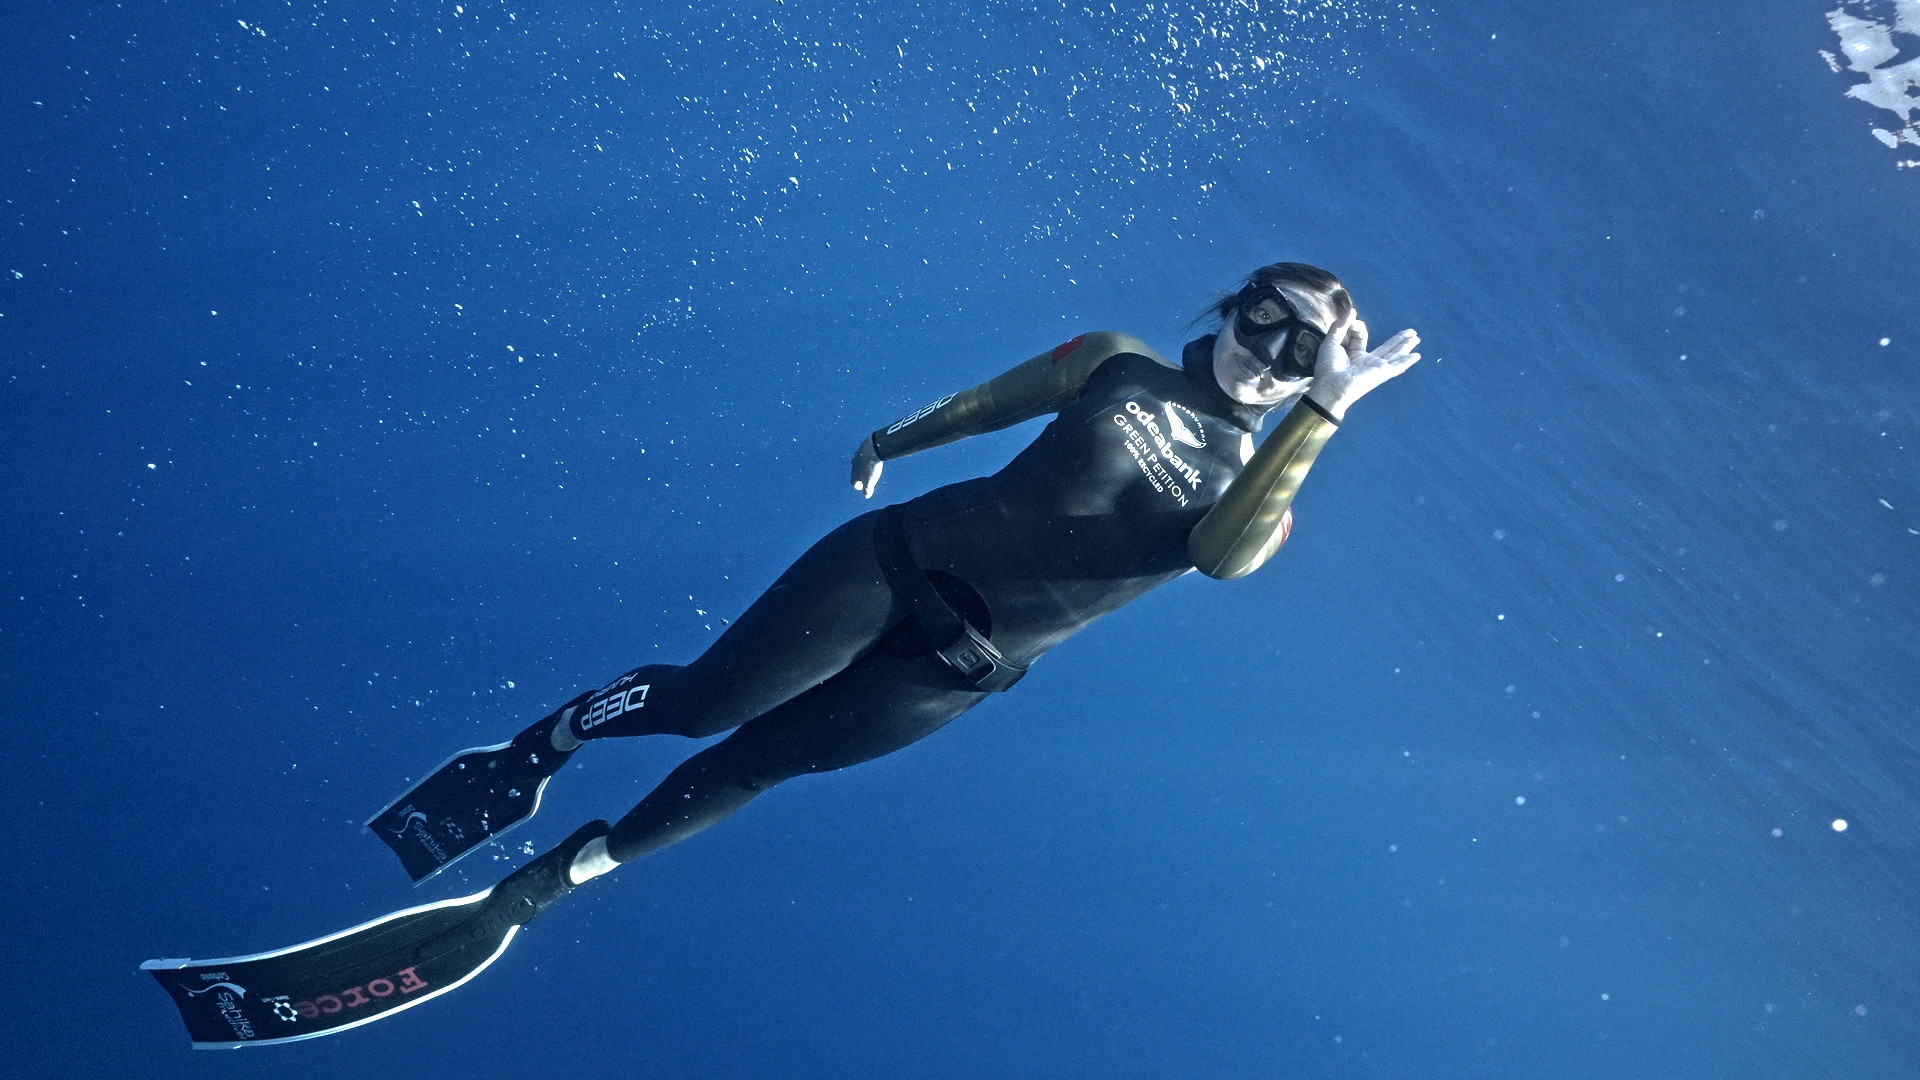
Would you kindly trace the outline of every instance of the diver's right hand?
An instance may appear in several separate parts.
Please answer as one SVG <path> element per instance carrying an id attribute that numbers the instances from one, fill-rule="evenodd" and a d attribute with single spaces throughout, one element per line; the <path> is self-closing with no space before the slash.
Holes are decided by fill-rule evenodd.
<path id="1" fill-rule="evenodd" d="M 861 443 L 852 460 L 851 473 L 851 481 L 854 489 L 863 493 L 864 497 L 871 499 L 885 464 L 878 455 L 871 433 Z"/>

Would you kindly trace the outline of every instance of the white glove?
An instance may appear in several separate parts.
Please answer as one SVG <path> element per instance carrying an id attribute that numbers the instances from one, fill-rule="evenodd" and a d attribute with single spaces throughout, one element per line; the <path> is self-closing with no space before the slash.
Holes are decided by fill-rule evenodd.
<path id="1" fill-rule="evenodd" d="M 1341 420 L 1350 405 L 1381 384 L 1403 372 L 1421 357 L 1414 350 L 1421 339 L 1411 328 L 1399 332 L 1376 350 L 1367 351 L 1368 334 L 1366 325 L 1350 310 L 1332 328 L 1320 346 L 1311 386 L 1305 395 L 1336 420 Z"/>
<path id="2" fill-rule="evenodd" d="M 865 498 L 871 499 L 883 469 L 884 462 L 878 456 L 871 433 L 862 441 L 853 458 L 851 469 L 851 481 L 854 489 L 864 493 Z"/>

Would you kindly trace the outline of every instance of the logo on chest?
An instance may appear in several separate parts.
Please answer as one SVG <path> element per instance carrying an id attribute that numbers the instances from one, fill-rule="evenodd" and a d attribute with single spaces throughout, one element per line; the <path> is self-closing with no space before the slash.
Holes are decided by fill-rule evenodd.
<path id="1" fill-rule="evenodd" d="M 1205 427 L 1193 411 L 1171 402 L 1163 402 L 1163 412 L 1159 414 L 1129 399 L 1120 412 L 1113 413 L 1113 421 L 1122 431 L 1126 447 L 1150 486 L 1173 499 L 1182 507 L 1186 507 L 1203 480 L 1200 470 L 1181 456 L 1181 447 L 1200 449 L 1206 446 Z"/>
<path id="2" fill-rule="evenodd" d="M 1174 441 L 1196 449 L 1204 448 L 1207 444 L 1205 428 L 1197 413 L 1183 405 L 1169 401 L 1162 404 L 1168 432 Z"/>

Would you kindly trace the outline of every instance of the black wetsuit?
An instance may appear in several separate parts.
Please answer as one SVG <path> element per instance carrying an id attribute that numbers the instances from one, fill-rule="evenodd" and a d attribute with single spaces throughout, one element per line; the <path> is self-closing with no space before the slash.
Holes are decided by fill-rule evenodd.
<path id="1" fill-rule="evenodd" d="M 571 703 L 571 729 L 582 738 L 668 733 L 697 737 L 738 730 L 685 762 L 614 827 L 608 852 L 622 862 L 657 849 L 718 821 L 770 786 L 799 774 L 843 768 L 897 750 L 936 730 L 988 696 L 942 661 L 888 585 L 874 548 L 876 515 L 899 512 L 911 552 L 951 603 L 1011 660 L 1026 664 L 1100 617 L 1194 568 L 1187 536 L 1242 468 L 1247 436 L 1259 427 L 1265 409 L 1229 400 L 1213 378 L 1210 338 L 1189 345 L 1180 368 L 1128 351 L 1106 358 L 1034 441 L 997 474 L 943 487 L 890 510 L 866 513 L 831 532 L 800 557 L 704 654 L 686 666 L 649 665 Z"/>

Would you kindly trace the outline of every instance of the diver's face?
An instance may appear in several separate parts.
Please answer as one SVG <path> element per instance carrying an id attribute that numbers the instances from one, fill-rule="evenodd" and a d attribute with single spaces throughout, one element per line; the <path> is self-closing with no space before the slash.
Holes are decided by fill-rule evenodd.
<path id="1" fill-rule="evenodd" d="M 1243 404 L 1271 406 L 1284 402 L 1305 392 L 1311 384 L 1311 378 L 1288 379 L 1278 376 L 1264 365 L 1236 336 L 1236 319 L 1230 316 L 1224 322 L 1216 338 L 1213 359 L 1213 370 L 1216 380 L 1228 397 Z M 1319 296 L 1284 285 L 1279 287 L 1300 316 L 1320 327 L 1331 326 L 1334 320 L 1332 308 Z"/>

